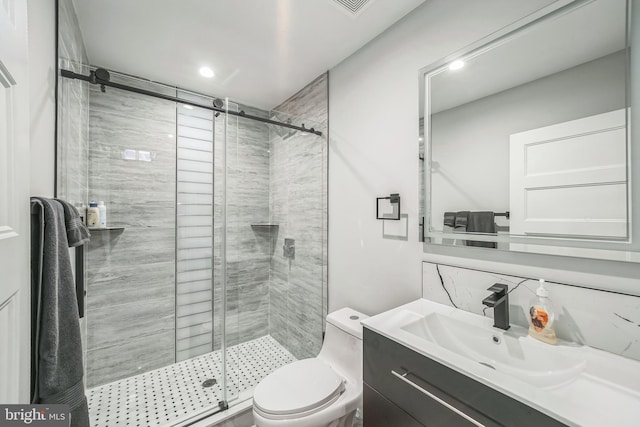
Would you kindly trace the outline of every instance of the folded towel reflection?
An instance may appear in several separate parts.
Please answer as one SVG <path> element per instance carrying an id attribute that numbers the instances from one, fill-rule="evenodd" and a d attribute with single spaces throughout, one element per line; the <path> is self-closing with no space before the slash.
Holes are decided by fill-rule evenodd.
<path id="1" fill-rule="evenodd" d="M 469 212 L 466 231 L 470 233 L 486 233 L 495 234 L 496 230 L 495 217 L 494 212 L 490 211 L 480 211 L 476 212 Z M 471 246 L 492 248 L 496 248 L 497 246 L 495 242 L 467 241 L 467 246 Z"/>
<path id="2" fill-rule="evenodd" d="M 454 227 L 455 231 L 464 232 L 467 230 L 469 211 L 460 211 L 455 214 L 455 216 Z"/>
<path id="3" fill-rule="evenodd" d="M 452 229 L 455 225 L 456 212 L 445 212 L 444 215 L 444 223 L 443 221 L 444 226 L 452 227 Z"/>

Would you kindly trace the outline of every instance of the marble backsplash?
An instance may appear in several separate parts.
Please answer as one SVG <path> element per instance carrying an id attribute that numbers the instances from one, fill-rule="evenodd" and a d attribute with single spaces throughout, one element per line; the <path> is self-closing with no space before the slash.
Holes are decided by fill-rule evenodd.
<path id="1" fill-rule="evenodd" d="M 503 283 L 509 286 L 509 305 L 510 323 L 527 327 L 527 311 L 534 298 L 539 279 L 545 279 L 556 314 L 555 330 L 559 338 L 568 341 L 590 346 L 633 359 L 640 360 L 640 297 L 553 282 L 553 277 L 537 277 L 517 276 L 429 262 L 423 262 L 422 291 L 423 298 L 444 304 L 456 306 L 461 309 L 478 314 L 493 317 L 493 309 L 487 308 L 482 304 L 482 299 L 491 294 L 487 289 L 495 283 Z"/>

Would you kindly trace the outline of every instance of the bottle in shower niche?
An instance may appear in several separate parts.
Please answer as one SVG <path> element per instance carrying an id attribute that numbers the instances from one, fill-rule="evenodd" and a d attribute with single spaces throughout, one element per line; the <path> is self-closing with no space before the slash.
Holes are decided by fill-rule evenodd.
<path id="1" fill-rule="evenodd" d="M 98 204 L 94 201 L 91 201 L 87 210 L 87 227 L 99 227 L 100 221 L 100 213 L 98 208 Z"/>
<path id="2" fill-rule="evenodd" d="M 86 215 L 87 209 L 83 202 L 75 206 L 76 210 L 77 210 L 79 215 L 82 222 L 86 225 L 87 221 L 86 220 Z"/>
<path id="3" fill-rule="evenodd" d="M 102 228 L 106 228 L 107 226 L 107 210 L 104 201 L 99 201 L 98 205 L 99 215 L 99 227 Z"/>

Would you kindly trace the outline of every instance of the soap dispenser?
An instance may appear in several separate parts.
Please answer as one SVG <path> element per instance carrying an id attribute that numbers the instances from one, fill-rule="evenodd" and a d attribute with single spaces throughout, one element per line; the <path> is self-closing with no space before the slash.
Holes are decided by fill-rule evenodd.
<path id="1" fill-rule="evenodd" d="M 536 291 L 536 297 L 532 302 L 529 309 L 529 335 L 543 342 L 554 345 L 557 344 L 557 338 L 553 326 L 555 319 L 555 313 L 551 302 L 549 298 L 549 291 L 544 287 L 545 279 L 539 279 L 539 286 Z"/>

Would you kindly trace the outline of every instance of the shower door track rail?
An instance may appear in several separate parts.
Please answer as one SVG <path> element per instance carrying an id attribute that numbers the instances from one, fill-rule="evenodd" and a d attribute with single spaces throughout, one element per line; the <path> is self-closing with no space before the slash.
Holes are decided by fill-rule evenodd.
<path id="1" fill-rule="evenodd" d="M 62 77 L 80 80 L 99 85 L 103 87 L 111 87 L 174 102 L 184 104 L 217 112 L 245 118 L 258 121 L 265 123 L 288 128 L 317 135 L 322 137 L 322 132 L 312 128 L 307 128 L 303 123 L 300 127 L 289 123 L 281 122 L 257 116 L 246 114 L 244 110 L 238 112 L 199 103 L 143 89 L 138 88 L 101 79 L 93 72 L 88 76 L 76 73 L 62 68 L 60 71 Z"/>

